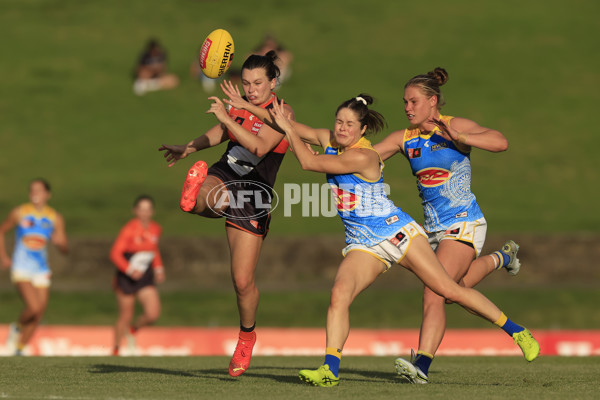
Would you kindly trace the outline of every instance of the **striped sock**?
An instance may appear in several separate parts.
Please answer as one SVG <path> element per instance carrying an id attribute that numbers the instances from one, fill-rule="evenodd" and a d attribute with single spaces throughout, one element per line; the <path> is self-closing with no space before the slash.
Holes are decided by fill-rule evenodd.
<path id="1" fill-rule="evenodd" d="M 500 251 L 496 251 L 491 254 L 497 257 L 498 257 L 499 263 L 496 269 L 500 269 L 498 268 L 504 267 L 510 263 L 510 256 L 507 254 Z"/>
<path id="2" fill-rule="evenodd" d="M 341 360 L 341 349 L 333 348 L 326 348 L 326 353 L 324 365 L 325 364 L 329 365 L 329 369 L 337 378 L 339 373 L 339 367 Z"/>

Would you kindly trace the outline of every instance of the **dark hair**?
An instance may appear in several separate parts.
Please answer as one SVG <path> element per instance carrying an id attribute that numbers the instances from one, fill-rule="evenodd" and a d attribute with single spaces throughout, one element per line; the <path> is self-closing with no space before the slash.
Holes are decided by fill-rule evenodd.
<path id="1" fill-rule="evenodd" d="M 264 68 L 267 76 L 269 80 L 279 78 L 280 74 L 280 68 L 274 63 L 278 58 L 277 53 L 273 50 L 267 52 L 265 56 L 254 54 L 249 56 L 246 60 L 242 66 L 242 70 L 249 69 Z"/>
<path id="2" fill-rule="evenodd" d="M 51 187 L 49 183 L 46 179 L 42 178 L 36 178 L 30 181 L 30 187 L 31 185 L 32 184 L 38 182 L 42 184 L 47 192 L 51 192 Z"/>
<path id="3" fill-rule="evenodd" d="M 410 86 L 418 87 L 427 97 L 437 96 L 438 101 L 437 104 L 437 109 L 440 110 L 445 104 L 445 100 L 441 92 L 440 86 L 444 85 L 449 79 L 447 71 L 444 68 L 438 67 L 426 74 L 418 75 L 410 79 L 406 84 L 404 90 Z"/>
<path id="4" fill-rule="evenodd" d="M 355 112 L 361 125 L 361 127 L 366 126 L 365 136 L 368 135 L 375 134 L 381 131 L 387 124 L 383 115 L 376 111 L 368 108 L 368 105 L 373 104 L 374 100 L 372 96 L 362 93 L 355 97 L 345 101 L 336 109 L 336 115 L 343 108 L 347 108 Z"/>
<path id="5" fill-rule="evenodd" d="M 134 207 L 137 207 L 141 201 L 147 200 L 150 201 L 153 206 L 154 206 L 155 203 L 153 198 L 149 195 L 144 194 L 140 195 L 139 195 L 135 200 L 133 204 Z"/>

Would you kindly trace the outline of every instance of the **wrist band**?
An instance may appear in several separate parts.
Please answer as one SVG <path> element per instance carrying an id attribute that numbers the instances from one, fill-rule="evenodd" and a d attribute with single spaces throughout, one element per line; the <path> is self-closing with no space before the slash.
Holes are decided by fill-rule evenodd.
<path id="1" fill-rule="evenodd" d="M 458 138 L 457 140 L 458 142 L 466 145 L 467 139 L 469 135 L 466 133 L 461 132 L 459 133 L 458 134 Z"/>

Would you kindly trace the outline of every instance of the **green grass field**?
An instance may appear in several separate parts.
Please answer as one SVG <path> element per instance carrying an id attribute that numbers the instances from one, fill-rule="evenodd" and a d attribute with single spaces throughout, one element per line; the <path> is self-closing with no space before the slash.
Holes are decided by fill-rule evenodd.
<path id="1" fill-rule="evenodd" d="M 497 232 L 599 232 L 599 213 L 588 213 L 588 204 L 599 195 L 593 130 L 588 120 L 599 104 L 600 54 L 595 50 L 600 31 L 597 21 L 600 3 L 590 0 L 530 2 L 433 1 L 426 3 L 345 0 L 289 2 L 270 0 L 251 3 L 242 0 L 216 1 L 144 1 L 8 0 L 0 2 L 0 28 L 4 56 L 0 66 L 0 135 L 4 149 L 0 162 L 0 214 L 6 215 L 11 208 L 26 200 L 27 181 L 36 176 L 45 176 L 54 184 L 53 204 L 65 215 L 70 235 L 114 235 L 128 216 L 132 199 L 141 192 L 153 194 L 158 202 L 157 220 L 165 226 L 165 234 L 222 234 L 222 222 L 192 219 L 178 211 L 177 203 L 184 174 L 199 155 L 169 170 L 156 150 L 161 143 L 185 143 L 216 123 L 214 117 L 204 114 L 209 102 L 199 83 L 189 78 L 188 69 L 204 37 L 215 28 L 227 28 L 233 35 L 236 47 L 235 70 L 266 33 L 275 34 L 295 55 L 292 77 L 278 93 L 294 106 L 298 119 L 317 127 L 332 127 L 332 113 L 340 102 L 363 91 L 377 97 L 377 109 L 387 117 L 390 131 L 406 126 L 401 97 L 404 82 L 439 65 L 448 69 L 451 79 L 444 89 L 448 102 L 445 113 L 468 117 L 504 132 L 510 141 L 510 150 L 502 154 L 473 153 L 473 187 L 492 229 Z M 130 74 L 139 51 L 149 36 L 157 36 L 169 49 L 171 70 L 181 77 L 181 86 L 174 91 L 155 93 L 139 98 L 132 94 Z M 387 163 L 386 179 L 392 186 L 392 198 L 418 220 L 422 216 L 414 182 L 406 163 L 398 157 Z M 271 235 L 342 233 L 337 218 L 299 218 L 299 207 L 291 219 L 283 217 L 281 208 L 275 210 Z M 281 193 L 285 182 L 324 182 L 320 175 L 301 172 L 292 156 L 286 157 L 275 188 Z M 210 163 L 215 161 L 224 149 L 217 148 L 200 155 Z"/>
<path id="2" fill-rule="evenodd" d="M 262 399 L 297 399 L 301 398 L 322 399 L 370 399 L 399 398 L 422 399 L 440 398 L 449 399 L 596 399 L 599 387 L 597 377 L 600 373 L 600 364 L 596 358 L 544 357 L 529 365 L 519 357 L 439 357 L 430 370 L 431 385 L 415 385 L 403 384 L 396 378 L 391 357 L 345 357 L 342 361 L 339 386 L 332 388 L 317 388 L 301 383 L 297 377 L 298 370 L 306 368 L 315 368 L 323 362 L 321 357 L 254 357 L 249 371 L 239 378 L 232 378 L 227 373 L 228 357 L 127 358 L 91 357 L 85 358 L 67 357 L 61 358 L 6 358 L 0 366 L 0 397 L 8 399 Z"/>

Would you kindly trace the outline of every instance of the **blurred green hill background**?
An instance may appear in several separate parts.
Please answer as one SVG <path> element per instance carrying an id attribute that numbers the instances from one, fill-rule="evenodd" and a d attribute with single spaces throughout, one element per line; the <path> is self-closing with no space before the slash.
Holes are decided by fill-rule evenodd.
<path id="1" fill-rule="evenodd" d="M 157 149 L 161 143 L 183 144 L 215 124 L 214 116 L 204 114 L 210 103 L 199 82 L 189 77 L 189 68 L 205 36 L 215 28 L 226 28 L 235 39 L 236 55 L 232 69 L 239 69 L 246 56 L 268 32 L 295 54 L 291 77 L 277 93 L 294 107 L 298 120 L 316 127 L 332 127 L 333 111 L 341 101 L 365 91 L 376 97 L 376 108 L 388 118 L 389 132 L 406 126 L 402 100 L 402 86 L 410 77 L 443 65 L 451 77 L 444 90 L 448 103 L 443 112 L 466 117 L 502 131 L 509 138 L 510 150 L 500 154 L 473 152 L 473 189 L 487 217 L 491 232 L 559 233 L 600 231 L 600 217 L 594 210 L 599 192 L 593 116 L 600 103 L 599 2 L 593 0 L 484 2 L 471 0 L 417 2 L 336 0 L 328 1 L 197 1 L 191 0 L 157 1 L 7 0 L 0 2 L 0 33 L 3 50 L 0 65 L 0 135 L 3 147 L 0 163 L 0 215 L 6 215 L 12 207 L 26 200 L 27 184 L 32 177 L 44 176 L 54 185 L 53 205 L 64 214 L 70 236 L 111 236 L 129 217 L 133 197 L 146 192 L 157 198 L 157 220 L 164 225 L 166 235 L 223 235 L 223 221 L 191 218 L 178 210 L 178 198 L 187 168 L 200 157 L 212 164 L 223 151 L 223 147 L 202 152 L 169 169 Z M 147 38 L 156 36 L 169 50 L 170 69 L 181 78 L 178 89 L 136 97 L 132 92 L 131 71 Z M 338 218 L 300 218 L 301 206 L 292 207 L 292 217 L 284 217 L 281 205 L 275 210 L 270 235 L 342 234 Z M 422 215 L 414 181 L 406 162 L 399 157 L 388 162 L 385 172 L 393 200 L 419 221 Z M 281 195 L 284 183 L 324 182 L 320 175 L 301 171 L 291 153 L 284 162 L 275 188 Z"/>

